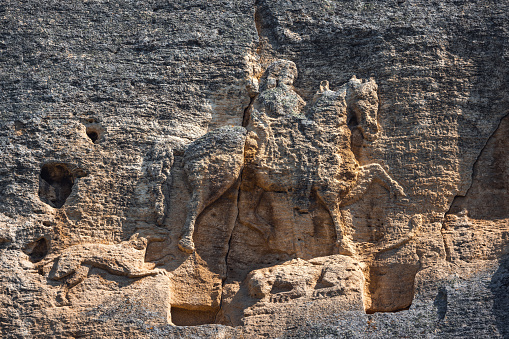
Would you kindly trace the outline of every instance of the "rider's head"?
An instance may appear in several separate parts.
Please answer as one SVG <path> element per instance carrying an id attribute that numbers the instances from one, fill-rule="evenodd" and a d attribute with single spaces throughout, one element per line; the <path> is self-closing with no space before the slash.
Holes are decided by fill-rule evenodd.
<path id="1" fill-rule="evenodd" d="M 294 80 L 297 76 L 297 68 L 294 62 L 286 60 L 279 60 L 272 63 L 267 69 L 265 73 L 266 87 L 268 89 L 283 85 L 292 86 Z"/>

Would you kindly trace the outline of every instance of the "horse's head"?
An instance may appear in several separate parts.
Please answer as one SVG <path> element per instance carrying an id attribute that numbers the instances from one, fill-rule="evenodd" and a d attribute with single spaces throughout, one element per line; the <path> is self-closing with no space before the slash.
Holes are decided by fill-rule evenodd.
<path id="1" fill-rule="evenodd" d="M 363 81 L 353 76 L 348 83 L 347 98 L 346 98 L 349 111 L 349 114 L 353 114 L 357 122 L 357 126 L 366 140 L 373 141 L 378 137 L 378 127 L 377 118 L 379 102 L 377 92 L 378 86 L 373 79 Z"/>

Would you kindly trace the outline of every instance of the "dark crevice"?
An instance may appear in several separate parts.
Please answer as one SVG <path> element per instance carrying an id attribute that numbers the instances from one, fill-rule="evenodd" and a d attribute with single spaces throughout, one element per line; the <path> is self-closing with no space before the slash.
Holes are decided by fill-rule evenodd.
<path id="1" fill-rule="evenodd" d="M 445 215 L 450 214 L 455 201 L 458 198 L 462 198 L 467 196 L 469 192 L 472 187 L 474 180 L 477 174 L 476 171 L 476 166 L 481 156 L 485 150 L 490 141 L 498 130 L 502 122 L 505 118 L 509 117 L 509 113 L 508 113 L 499 120 L 497 126 L 492 133 L 486 140 L 486 142 L 481 150 L 478 154 L 475 161 L 474 162 L 472 168 L 471 180 L 470 185 L 465 194 L 464 195 L 458 194 L 455 196 L 448 210 L 445 214 Z"/>
<path id="2" fill-rule="evenodd" d="M 46 239 L 44 238 L 40 238 L 40 239 L 28 245 L 27 250 L 29 254 L 29 258 L 31 262 L 35 263 L 39 262 L 43 259 L 45 258 L 48 253 L 49 249 L 49 245 Z"/>
<path id="3" fill-rule="evenodd" d="M 366 314 L 384 313 L 395 313 L 408 310 L 410 309 L 411 305 L 408 305 L 408 306 L 393 310 L 389 311 L 381 310 L 368 309 L 364 312 L 366 312 Z"/>
<path id="4" fill-rule="evenodd" d="M 219 307 L 215 317 L 216 322 L 217 324 L 218 320 L 217 318 L 222 309 L 223 305 L 223 291 L 225 286 L 228 279 L 228 274 L 229 270 L 228 263 L 229 254 L 231 249 L 231 243 L 235 229 L 235 224 L 236 226 L 239 221 L 240 210 L 239 208 L 240 194 L 241 186 L 239 185 L 237 189 L 237 215 L 235 219 L 235 223 L 231 233 L 230 234 L 228 241 L 228 246 L 227 251 L 225 255 L 225 276 L 222 282 L 221 294 Z M 241 171 L 239 177 L 239 182 L 242 182 L 242 177 L 243 171 Z"/>
<path id="5" fill-rule="evenodd" d="M 73 186 L 77 178 L 85 176 L 86 174 L 83 170 L 75 168 L 73 171 L 70 165 L 63 163 L 49 163 L 42 166 L 41 169 L 39 181 L 39 189 L 38 193 L 41 201 L 55 208 L 61 208 L 65 203 L 72 191 Z"/>
<path id="6" fill-rule="evenodd" d="M 248 124 L 251 116 L 251 112 L 254 101 L 256 99 L 257 95 L 255 95 L 250 97 L 250 101 L 248 105 L 244 110 L 242 125 L 243 127 L 247 127 Z"/>

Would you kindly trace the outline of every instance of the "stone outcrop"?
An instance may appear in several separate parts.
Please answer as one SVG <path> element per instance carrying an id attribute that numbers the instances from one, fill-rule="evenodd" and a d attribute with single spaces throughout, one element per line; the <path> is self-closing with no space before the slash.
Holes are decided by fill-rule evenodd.
<path id="1" fill-rule="evenodd" d="M 0 336 L 7 338 L 168 338 L 288 338 L 509 337 L 509 209 L 508 205 L 509 59 L 508 4 L 482 1 L 199 1 L 68 1 L 60 3 L 40 0 L 0 3 L 0 310 Z"/>

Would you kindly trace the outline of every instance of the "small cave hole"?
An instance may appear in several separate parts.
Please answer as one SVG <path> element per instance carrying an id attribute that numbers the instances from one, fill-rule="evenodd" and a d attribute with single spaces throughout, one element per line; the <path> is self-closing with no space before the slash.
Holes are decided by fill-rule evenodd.
<path id="1" fill-rule="evenodd" d="M 87 136 L 91 139 L 93 143 L 96 143 L 97 139 L 98 141 L 99 136 L 97 132 L 92 130 L 91 132 L 87 127 L 87 133 L 86 131 Z"/>
<path id="2" fill-rule="evenodd" d="M 40 174 L 39 187 L 39 191 L 38 193 L 41 201 L 55 208 L 60 208 L 65 204 L 66 200 L 71 193 L 74 182 L 77 177 L 81 177 L 85 175 L 83 171 L 80 170 L 72 172 L 67 164 L 61 163 L 50 163 L 42 166 Z"/>
<path id="3" fill-rule="evenodd" d="M 99 124 L 95 123 L 92 124 L 87 126 L 86 127 L 86 133 L 89 139 L 95 144 L 99 143 L 102 139 L 104 134 L 104 130 Z"/>
<path id="4" fill-rule="evenodd" d="M 29 256 L 30 261 L 34 263 L 40 262 L 41 260 L 45 258 L 48 253 L 49 249 L 48 241 L 44 238 L 42 238 L 30 244 L 29 244 L 28 248 Z"/>
<path id="5" fill-rule="evenodd" d="M 101 142 L 104 135 L 104 130 L 103 126 L 99 123 L 97 119 L 93 118 L 86 118 L 88 119 L 83 119 L 82 122 L 85 126 L 86 130 L 86 134 L 91 141 L 95 144 Z"/>

